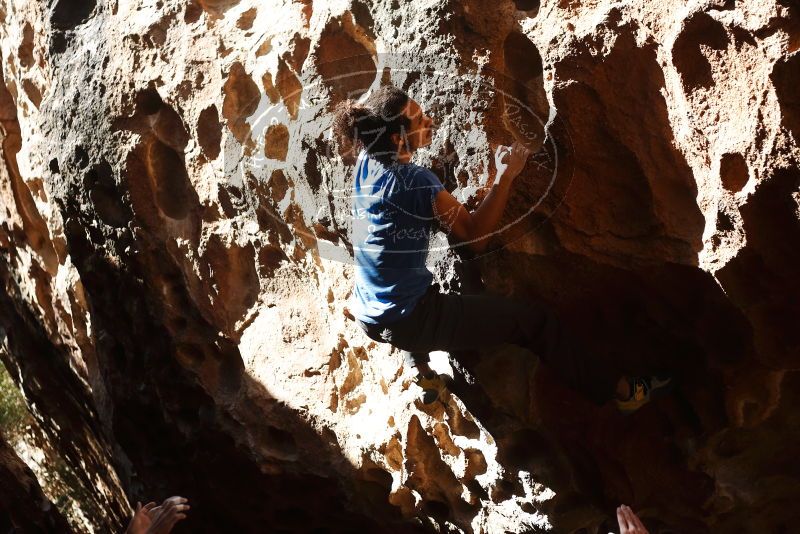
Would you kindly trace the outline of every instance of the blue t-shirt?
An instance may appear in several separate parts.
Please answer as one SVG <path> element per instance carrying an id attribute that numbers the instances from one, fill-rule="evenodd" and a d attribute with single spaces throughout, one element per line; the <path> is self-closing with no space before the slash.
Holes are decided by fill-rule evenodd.
<path id="1" fill-rule="evenodd" d="M 433 202 L 435 195 L 444 188 L 437 176 L 430 170 L 412 163 L 383 164 L 362 150 L 355 165 L 352 208 L 353 226 L 352 240 L 355 264 L 355 281 L 351 307 L 352 314 L 364 323 L 387 324 L 407 315 L 431 284 L 433 276 L 425 265 L 430 237 L 436 229 Z"/>

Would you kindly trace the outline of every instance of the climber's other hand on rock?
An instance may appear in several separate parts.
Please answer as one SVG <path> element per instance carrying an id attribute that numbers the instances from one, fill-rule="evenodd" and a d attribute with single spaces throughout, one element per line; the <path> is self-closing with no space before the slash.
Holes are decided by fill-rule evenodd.
<path id="1" fill-rule="evenodd" d="M 165 500 L 162 505 L 152 510 L 151 515 L 152 523 L 146 534 L 165 534 L 169 533 L 177 522 L 187 517 L 184 512 L 190 508 L 186 503 L 189 499 L 177 497 L 171 497 Z"/>
<path id="2" fill-rule="evenodd" d="M 191 507 L 187 504 L 188 499 L 184 497 L 178 496 L 171 496 L 163 501 L 162 504 L 157 507 L 153 508 L 149 511 L 149 515 L 152 517 L 154 513 L 156 513 L 165 505 L 169 502 L 171 502 L 178 507 L 178 511 L 184 511 L 189 509 Z"/>
<path id="3" fill-rule="evenodd" d="M 638 517 L 632 510 L 631 508 L 625 505 L 622 505 L 617 508 L 616 512 L 620 530 L 620 534 L 649 534 L 647 530 Z"/>

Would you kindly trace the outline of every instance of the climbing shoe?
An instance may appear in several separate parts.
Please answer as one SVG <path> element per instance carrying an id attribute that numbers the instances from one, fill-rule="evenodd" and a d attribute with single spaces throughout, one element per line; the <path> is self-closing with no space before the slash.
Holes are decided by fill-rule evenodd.
<path id="1" fill-rule="evenodd" d="M 415 382 L 422 390 L 421 402 L 424 404 L 431 404 L 440 399 L 440 397 L 447 388 L 446 375 L 440 375 L 434 371 L 431 371 L 426 374 L 420 374 L 416 377 Z"/>
<path id="2" fill-rule="evenodd" d="M 629 398 L 625 400 L 616 399 L 617 408 L 624 414 L 631 414 L 646 404 L 651 400 L 659 397 L 671 389 L 672 381 L 671 377 L 663 376 L 650 376 L 648 377 L 629 377 L 627 378 L 631 394 Z"/>

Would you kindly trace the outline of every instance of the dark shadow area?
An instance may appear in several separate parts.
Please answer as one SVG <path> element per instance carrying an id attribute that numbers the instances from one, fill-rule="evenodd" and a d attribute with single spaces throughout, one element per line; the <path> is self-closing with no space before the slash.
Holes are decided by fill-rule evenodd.
<path id="1" fill-rule="evenodd" d="M 543 510 L 561 533 L 593 523 L 612 529 L 615 507 L 621 502 L 645 511 L 644 520 L 656 532 L 711 532 L 716 530 L 705 520 L 707 507 L 715 488 L 714 469 L 697 462 L 723 433 L 738 432 L 728 414 L 725 373 L 746 372 L 754 363 L 753 332 L 745 316 L 731 303 L 711 275 L 693 267 L 671 264 L 628 270 L 610 267 L 568 254 L 539 257 L 503 252 L 490 267 L 511 277 L 533 281 L 514 295 L 547 300 L 587 349 L 587 357 L 603 359 L 612 378 L 624 373 L 645 374 L 667 370 L 677 382 L 672 393 L 626 418 L 611 404 L 597 406 L 569 387 L 527 351 L 510 346 L 482 354 L 465 351 L 451 354 L 477 382 L 471 385 L 460 379 L 451 388 L 497 441 L 499 460 L 506 469 L 531 471 L 535 479 L 557 492 Z M 773 469 L 745 462 L 749 471 L 763 477 Z M 747 434 L 769 436 L 776 431 L 773 423 Z M 770 451 L 798 446 L 796 439 L 794 445 L 770 443 L 758 447 Z M 738 459 L 756 454 L 743 448 Z M 782 462 L 763 458 L 765 464 Z M 763 500 L 771 493 L 765 489 Z"/>

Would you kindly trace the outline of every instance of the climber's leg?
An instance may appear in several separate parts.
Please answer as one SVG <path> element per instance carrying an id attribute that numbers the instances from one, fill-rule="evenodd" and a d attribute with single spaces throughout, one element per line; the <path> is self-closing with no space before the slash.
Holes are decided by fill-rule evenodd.
<path id="1" fill-rule="evenodd" d="M 438 291 L 431 291 L 406 318 L 384 329 L 389 342 L 397 347 L 411 352 L 441 350 L 451 351 L 492 347 L 505 342 L 521 345 L 531 350 L 563 380 L 598 403 L 602 403 L 613 396 L 616 379 L 607 377 L 607 370 L 601 361 L 579 347 L 576 339 L 568 334 L 552 310 L 540 301 L 520 299 L 488 294 L 472 295 L 444 294 Z"/>

